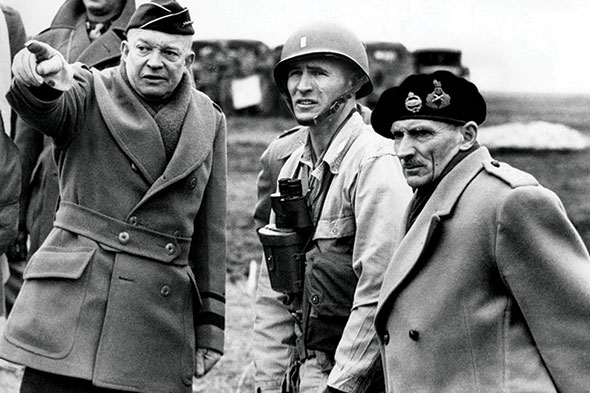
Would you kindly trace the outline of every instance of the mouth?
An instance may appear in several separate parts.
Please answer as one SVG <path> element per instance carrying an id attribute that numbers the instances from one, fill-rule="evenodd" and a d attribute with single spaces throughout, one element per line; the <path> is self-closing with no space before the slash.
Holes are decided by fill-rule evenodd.
<path id="1" fill-rule="evenodd" d="M 151 82 L 159 82 L 164 81 L 167 79 L 162 76 L 156 75 L 148 74 L 142 76 L 143 79 L 148 81 Z"/>
<path id="2" fill-rule="evenodd" d="M 310 99 L 299 99 L 295 100 L 295 106 L 302 109 L 307 109 L 311 108 L 316 105 L 317 105 L 317 101 Z"/>

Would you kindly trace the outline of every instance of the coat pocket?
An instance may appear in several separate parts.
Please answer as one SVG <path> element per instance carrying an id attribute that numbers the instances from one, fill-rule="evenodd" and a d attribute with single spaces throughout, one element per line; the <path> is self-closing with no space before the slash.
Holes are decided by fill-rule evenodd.
<path id="1" fill-rule="evenodd" d="M 306 346 L 310 349 L 333 352 L 339 343 L 342 333 L 350 315 L 356 286 L 358 279 L 352 268 L 352 256 L 347 254 L 325 253 L 312 255 L 307 262 L 305 282 L 306 304 L 308 308 L 303 314 L 307 317 L 304 323 Z"/>
<path id="2" fill-rule="evenodd" d="M 93 248 L 81 248 L 72 250 L 54 247 L 46 247 L 35 253 L 28 263 L 23 275 L 24 283 L 18 296 L 8 322 L 5 332 L 6 339 L 13 344 L 30 352 L 52 358 L 63 358 L 69 353 L 73 345 L 76 331 L 84 298 L 88 275 L 84 273 L 95 252 Z"/>

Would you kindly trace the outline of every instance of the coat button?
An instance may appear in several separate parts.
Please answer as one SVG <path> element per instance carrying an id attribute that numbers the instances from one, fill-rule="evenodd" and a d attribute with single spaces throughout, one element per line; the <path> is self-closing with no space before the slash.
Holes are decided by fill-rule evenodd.
<path id="1" fill-rule="evenodd" d="M 311 300 L 312 303 L 314 304 L 318 304 L 319 302 L 319 296 L 317 295 L 312 295 Z"/>
<path id="2" fill-rule="evenodd" d="M 387 332 L 385 332 L 382 336 L 382 341 L 384 345 L 387 345 L 389 343 L 390 337 L 389 333 Z"/>
<path id="3" fill-rule="evenodd" d="M 190 180 L 189 185 L 189 189 L 193 190 L 196 187 L 197 183 L 197 179 L 198 178 L 194 177 Z"/>
<path id="4" fill-rule="evenodd" d="M 124 231 L 119 233 L 118 239 L 121 244 L 126 244 L 129 242 L 130 238 L 129 233 Z"/>
<path id="5" fill-rule="evenodd" d="M 410 339 L 414 341 L 418 341 L 419 339 L 419 335 L 420 335 L 419 331 L 413 329 L 409 331 L 409 335 Z"/>
<path id="6" fill-rule="evenodd" d="M 174 254 L 175 250 L 175 248 L 174 244 L 170 243 L 167 243 L 165 247 L 169 255 L 170 255 Z"/>
<path id="7" fill-rule="evenodd" d="M 164 297 L 165 297 L 169 296 L 171 289 L 168 285 L 163 285 L 160 291 L 160 294 Z"/>
<path id="8" fill-rule="evenodd" d="M 500 163 L 498 161 L 494 160 L 492 162 L 491 160 L 491 165 L 495 167 L 500 167 Z"/>
<path id="9" fill-rule="evenodd" d="M 133 216 L 128 219 L 129 224 L 133 225 L 137 225 L 137 217 L 135 216 Z"/>
<path id="10" fill-rule="evenodd" d="M 135 163 L 131 163 L 131 168 L 134 172 L 138 172 L 138 169 Z"/>

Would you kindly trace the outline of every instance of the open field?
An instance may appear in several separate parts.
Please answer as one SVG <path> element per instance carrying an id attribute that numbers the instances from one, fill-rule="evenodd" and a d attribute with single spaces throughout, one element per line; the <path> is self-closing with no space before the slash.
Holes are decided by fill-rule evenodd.
<path id="1" fill-rule="evenodd" d="M 248 292 L 244 278 L 248 272 L 249 261 L 260 259 L 260 248 L 253 226 L 252 213 L 256 197 L 256 177 L 259 170 L 258 158 L 269 142 L 283 130 L 295 125 L 291 119 L 279 118 L 236 118 L 228 118 L 229 184 L 229 220 L 228 227 L 229 235 L 227 335 L 226 354 L 218 366 L 207 376 L 195 384 L 195 393 L 237 393 L 252 392 L 251 343 L 250 337 L 253 318 L 252 306 L 253 298 Z M 557 193 L 561 198 L 570 217 L 585 240 L 586 246 L 590 248 L 590 150 L 569 152 L 512 150 L 491 151 L 495 157 L 512 165 L 530 172 L 544 185 Z M 489 115 L 485 125 L 495 125 L 507 123 L 541 121 L 564 124 L 590 136 L 590 96 L 583 97 L 486 95 L 489 105 Z"/>

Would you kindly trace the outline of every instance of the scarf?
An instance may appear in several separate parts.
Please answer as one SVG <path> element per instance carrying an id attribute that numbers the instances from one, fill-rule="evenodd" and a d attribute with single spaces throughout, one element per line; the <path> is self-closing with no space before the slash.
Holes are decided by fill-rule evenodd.
<path id="1" fill-rule="evenodd" d="M 124 63 L 120 63 L 121 74 L 124 80 L 142 104 L 154 119 L 159 129 L 165 149 L 167 161 L 169 162 L 177 146 L 181 131 L 191 98 L 191 85 L 188 73 L 184 73 L 180 82 L 170 97 L 160 101 L 148 101 L 141 97 L 132 87 L 129 80 Z"/>

